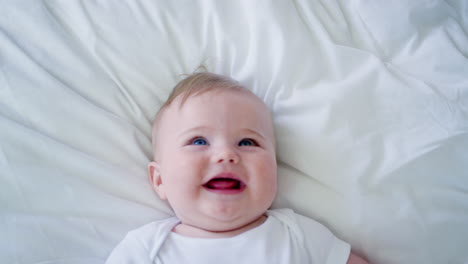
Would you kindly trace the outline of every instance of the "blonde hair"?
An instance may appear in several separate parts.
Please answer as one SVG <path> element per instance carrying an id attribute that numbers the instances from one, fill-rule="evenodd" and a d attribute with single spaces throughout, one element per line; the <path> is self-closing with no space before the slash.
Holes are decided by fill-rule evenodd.
<path id="1" fill-rule="evenodd" d="M 198 72 L 189 75 L 184 79 L 179 82 L 173 89 L 171 93 L 166 101 L 163 105 L 158 112 L 160 112 L 168 106 L 180 95 L 182 95 L 181 106 L 185 103 L 188 98 L 194 95 L 198 95 L 212 90 L 220 88 L 225 89 L 246 89 L 241 84 L 234 80 L 226 76 L 216 74 L 208 72 Z"/>
<path id="2" fill-rule="evenodd" d="M 189 74 L 174 87 L 171 93 L 166 101 L 157 112 L 152 125 L 152 140 L 153 150 L 156 149 L 155 143 L 156 139 L 156 126 L 161 118 L 162 114 L 166 108 L 170 106 L 174 100 L 182 95 L 179 107 L 182 107 L 183 105 L 190 97 L 202 94 L 213 90 L 224 89 L 244 91 L 251 92 L 243 86 L 240 83 L 229 77 L 209 72 L 196 72 L 192 74 Z"/>

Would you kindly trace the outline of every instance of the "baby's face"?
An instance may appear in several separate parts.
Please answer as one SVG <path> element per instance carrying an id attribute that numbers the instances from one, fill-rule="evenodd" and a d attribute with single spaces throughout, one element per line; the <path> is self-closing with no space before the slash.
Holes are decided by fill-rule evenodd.
<path id="1" fill-rule="evenodd" d="M 246 91 L 228 90 L 213 90 L 199 95 L 191 96 L 180 109 L 180 96 L 164 111 L 158 124 L 159 129 L 157 134 L 155 160 L 149 167 L 150 175 L 154 188 L 161 198 L 167 200 L 182 223 L 188 225 L 210 231 L 225 231 L 241 227 L 259 218 L 269 208 L 276 194 L 277 180 L 277 169 L 275 153 L 273 125 L 269 111 L 262 101 L 254 95 Z"/>

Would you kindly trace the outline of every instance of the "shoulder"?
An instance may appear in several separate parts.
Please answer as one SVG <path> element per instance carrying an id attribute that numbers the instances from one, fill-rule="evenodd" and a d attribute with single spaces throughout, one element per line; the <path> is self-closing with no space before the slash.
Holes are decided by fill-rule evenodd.
<path id="1" fill-rule="evenodd" d="M 128 240 L 138 242 L 143 246 L 148 248 L 152 248 L 158 246 L 162 243 L 173 228 L 175 226 L 181 221 L 175 217 L 170 217 L 172 218 L 163 219 L 151 222 L 129 232 L 123 240 Z"/>
<path id="2" fill-rule="evenodd" d="M 168 218 L 154 221 L 146 224 L 136 229 L 132 230 L 128 232 L 128 235 L 134 236 L 138 236 L 153 235 L 156 233 L 169 231 L 176 225 L 181 221 L 177 218 L 175 217 L 172 217 Z"/>
<path id="3" fill-rule="evenodd" d="M 321 241 L 326 241 L 330 244 L 332 249 L 330 255 L 333 259 L 337 259 L 337 263 L 344 263 L 345 258 L 342 257 L 347 256 L 346 264 L 369 264 L 367 260 L 352 252 L 350 244 L 340 239 L 331 232 L 327 227 L 320 223 L 310 218 L 297 214 L 296 215 L 299 221 L 306 234 L 311 234 L 313 232 L 321 237 Z M 307 240 L 311 239 L 314 236 L 307 235 Z"/>
<path id="4" fill-rule="evenodd" d="M 160 247 L 172 229 L 179 221 L 177 218 L 172 217 L 172 218 L 165 219 L 152 222 L 131 231 L 129 231 L 122 241 L 114 248 L 106 263 L 147 263 L 141 261 L 151 259 L 157 254 Z M 123 261 L 120 260 L 127 260 Z"/>
<path id="5" fill-rule="evenodd" d="M 282 208 L 284 209 L 280 209 L 268 210 L 267 213 L 270 216 L 272 216 L 278 219 L 284 223 L 290 225 L 296 225 L 300 228 L 301 232 L 308 237 L 312 236 L 315 237 L 322 236 L 331 237 L 335 237 L 329 229 L 324 225 L 317 221 L 313 219 L 296 213 L 291 209 Z"/>
<path id="6" fill-rule="evenodd" d="M 336 236 L 324 225 L 313 219 L 296 213 L 290 209 L 277 209 L 268 211 L 269 215 L 279 218 L 280 221 L 284 222 L 288 225 L 292 226 L 293 233 L 296 235 L 309 253 L 314 262 L 321 263 L 345 263 L 349 257 L 351 248 L 349 244 Z M 295 229 L 299 231 L 294 232 Z"/>

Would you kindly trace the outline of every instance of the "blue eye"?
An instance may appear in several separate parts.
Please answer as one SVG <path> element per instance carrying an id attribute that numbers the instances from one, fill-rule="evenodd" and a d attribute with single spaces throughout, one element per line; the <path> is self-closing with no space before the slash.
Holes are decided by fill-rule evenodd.
<path id="1" fill-rule="evenodd" d="M 201 138 L 195 138 L 197 139 L 193 139 L 191 142 L 192 145 L 208 145 L 208 143 L 205 139 Z"/>
<path id="2" fill-rule="evenodd" d="M 242 139 L 239 143 L 238 145 L 241 146 L 258 146 L 258 144 L 252 139 Z"/>

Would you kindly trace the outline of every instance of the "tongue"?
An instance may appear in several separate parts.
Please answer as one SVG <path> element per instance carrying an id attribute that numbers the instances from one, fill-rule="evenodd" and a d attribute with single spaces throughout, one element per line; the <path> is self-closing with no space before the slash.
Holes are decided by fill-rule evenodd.
<path id="1" fill-rule="evenodd" d="M 214 189 L 231 189 L 238 188 L 238 181 L 233 179 L 214 179 L 210 181 L 209 181 L 206 186 L 209 188 Z"/>

